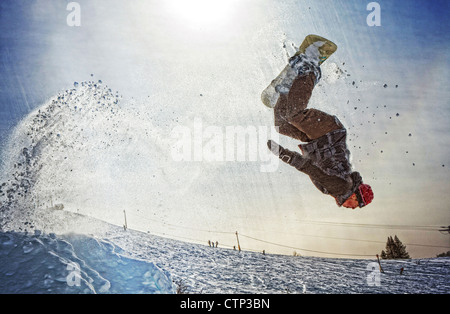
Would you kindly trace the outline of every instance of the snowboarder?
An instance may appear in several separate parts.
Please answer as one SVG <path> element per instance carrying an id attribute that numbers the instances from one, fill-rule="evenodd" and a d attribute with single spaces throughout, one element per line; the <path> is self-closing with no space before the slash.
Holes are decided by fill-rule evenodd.
<path id="1" fill-rule="evenodd" d="M 321 37 L 312 35 L 323 40 L 318 43 L 309 44 L 289 59 L 288 77 L 290 72 L 291 80 L 285 79 L 274 87 L 279 96 L 274 106 L 274 121 L 279 133 L 306 143 L 298 145 L 302 154 L 288 150 L 271 140 L 267 143 L 270 150 L 283 161 L 309 176 L 313 183 L 322 193 L 331 195 L 335 198 L 337 205 L 349 208 L 363 207 L 372 202 L 374 196 L 371 187 L 363 183 L 361 175 L 357 172 L 352 171 L 349 159 L 350 154 L 346 144 L 346 129 L 337 117 L 313 108 L 307 109 L 308 103 L 314 88 L 321 78 L 321 70 L 320 65 L 329 55 L 323 56 L 323 49 L 319 48 L 328 40 Z"/>

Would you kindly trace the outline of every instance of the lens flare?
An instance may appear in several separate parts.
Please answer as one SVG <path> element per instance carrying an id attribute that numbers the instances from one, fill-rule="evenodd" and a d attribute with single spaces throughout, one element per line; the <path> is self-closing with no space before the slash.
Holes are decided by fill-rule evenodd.
<path id="1" fill-rule="evenodd" d="M 204 27 L 213 28 L 216 26 L 225 26 L 232 18 L 235 5 L 235 1 L 231 0 L 226 1 L 210 0 L 170 0 L 165 2 L 166 7 L 169 13 L 178 21 L 184 24 L 185 26 L 195 28 L 200 28 Z"/>

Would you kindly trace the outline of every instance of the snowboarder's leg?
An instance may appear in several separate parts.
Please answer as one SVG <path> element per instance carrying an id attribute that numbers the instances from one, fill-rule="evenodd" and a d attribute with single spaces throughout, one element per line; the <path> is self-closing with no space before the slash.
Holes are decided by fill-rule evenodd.
<path id="1" fill-rule="evenodd" d="M 316 109 L 306 109 L 291 118 L 289 122 L 293 126 L 301 132 L 305 134 L 309 140 L 313 140 L 318 138 L 330 132 L 335 130 L 344 128 L 343 124 L 339 120 L 336 116 L 331 115 Z"/>
<path id="2" fill-rule="evenodd" d="M 275 127 L 277 127 L 277 131 L 281 134 L 285 135 L 303 142 L 307 142 L 310 140 L 309 139 L 306 134 L 302 132 L 297 128 L 289 123 L 287 119 L 285 117 L 283 110 L 281 110 L 282 107 L 280 106 L 280 110 L 276 111 L 275 112 Z M 279 102 L 280 103 L 282 97 L 280 97 Z M 282 103 L 286 103 L 285 99 Z"/>
<path id="3" fill-rule="evenodd" d="M 297 77 L 294 81 L 292 86 L 288 94 L 281 94 L 274 109 L 274 116 L 275 126 L 279 128 L 278 132 L 282 134 L 305 142 L 309 141 L 308 137 L 299 129 L 290 123 L 291 119 L 307 108 L 308 103 L 315 85 L 316 79 L 315 74 L 311 72 L 311 73 Z"/>
<path id="4" fill-rule="evenodd" d="M 290 91 L 287 96 L 287 103 L 286 105 L 288 109 L 287 114 L 287 118 L 289 119 L 293 116 L 306 109 L 307 107 L 316 83 L 316 76 L 313 71 L 308 73 L 297 77 L 294 81 Z"/>

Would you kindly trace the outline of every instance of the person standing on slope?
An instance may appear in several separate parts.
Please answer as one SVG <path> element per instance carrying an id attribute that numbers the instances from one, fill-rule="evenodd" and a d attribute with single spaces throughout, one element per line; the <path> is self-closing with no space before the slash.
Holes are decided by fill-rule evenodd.
<path id="1" fill-rule="evenodd" d="M 331 42 L 322 37 L 316 36 L 307 40 L 311 35 L 305 39 L 297 54 L 290 58 L 284 79 L 272 82 L 278 97 L 275 103 L 274 112 L 274 121 L 279 133 L 306 143 L 298 145 L 302 154 L 288 150 L 271 140 L 267 143 L 270 150 L 283 161 L 309 176 L 315 186 L 323 193 L 334 197 L 338 206 L 354 209 L 358 207 L 362 208 L 372 202 L 374 195 L 370 186 L 363 183 L 361 175 L 357 172 L 352 171 L 349 159 L 350 154 L 346 144 L 347 131 L 337 117 L 313 108 L 307 109 L 308 103 L 314 88 L 321 78 L 321 70 L 320 65 L 337 47 Z"/>

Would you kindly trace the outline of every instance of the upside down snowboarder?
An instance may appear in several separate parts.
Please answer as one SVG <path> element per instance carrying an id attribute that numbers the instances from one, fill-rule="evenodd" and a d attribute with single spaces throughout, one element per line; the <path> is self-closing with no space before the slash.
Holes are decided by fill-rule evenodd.
<path id="1" fill-rule="evenodd" d="M 362 208 L 372 202 L 374 195 L 370 186 L 364 183 L 360 174 L 352 170 L 349 158 L 350 154 L 346 144 L 346 129 L 337 117 L 313 108 L 307 109 L 308 103 L 314 88 L 321 78 L 321 70 L 320 66 L 337 48 L 335 44 L 320 36 L 310 35 L 305 40 L 297 53 L 289 59 L 289 63 L 285 70 L 271 84 L 263 93 L 262 100 L 269 107 L 274 107 L 274 121 L 279 133 L 290 137 L 305 143 L 299 145 L 302 154 L 288 150 L 271 140 L 267 143 L 270 150 L 283 161 L 309 176 L 315 186 L 323 193 L 334 197 L 338 206 L 354 209 L 358 207 Z"/>

